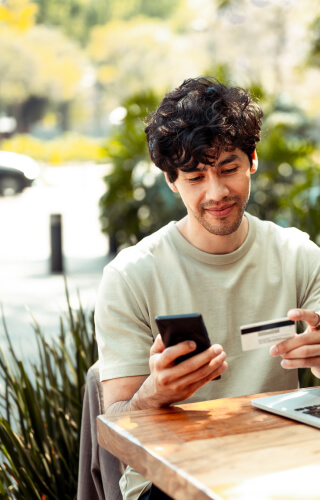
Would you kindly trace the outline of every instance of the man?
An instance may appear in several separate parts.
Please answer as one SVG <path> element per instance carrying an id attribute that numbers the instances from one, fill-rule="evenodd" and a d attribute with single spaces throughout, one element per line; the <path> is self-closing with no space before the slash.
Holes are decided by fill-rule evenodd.
<path id="1" fill-rule="evenodd" d="M 148 117 L 146 132 L 151 159 L 163 171 L 170 189 L 179 193 L 186 207 L 187 215 L 176 223 L 172 222 L 133 247 L 122 251 L 105 269 L 96 308 L 96 324 L 106 411 L 136 410 L 160 407 L 183 401 L 197 401 L 269 391 L 295 389 L 298 385 L 297 367 L 310 367 L 315 376 L 320 377 L 320 316 L 315 311 L 320 311 L 320 249 L 308 239 L 307 235 L 293 228 L 283 229 L 270 222 L 261 221 L 245 212 L 250 193 L 250 178 L 258 169 L 256 144 L 260 139 L 262 112 L 246 90 L 226 86 L 213 79 L 198 78 L 185 81 L 180 87 L 166 95 L 156 111 Z M 175 365 L 176 358 L 195 349 L 194 342 L 185 341 L 166 350 L 157 332 L 154 316 L 201 312 L 207 327 L 212 346 L 204 352 Z M 240 325 L 287 316 L 293 320 L 305 322 L 306 332 L 271 348 L 245 352 L 241 350 Z M 158 498 L 138 474 L 128 467 L 121 481 L 123 499 Z M 213 380 L 221 374 L 221 380 Z"/>

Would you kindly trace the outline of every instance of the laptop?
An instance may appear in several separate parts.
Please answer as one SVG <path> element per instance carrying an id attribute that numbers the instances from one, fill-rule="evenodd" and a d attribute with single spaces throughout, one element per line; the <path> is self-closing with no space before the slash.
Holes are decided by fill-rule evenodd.
<path id="1" fill-rule="evenodd" d="M 272 396 L 253 399 L 251 402 L 252 405 L 260 409 L 286 417 L 315 427 L 320 428 L 320 387 L 315 388 L 301 389 L 288 393 L 284 393 Z"/>

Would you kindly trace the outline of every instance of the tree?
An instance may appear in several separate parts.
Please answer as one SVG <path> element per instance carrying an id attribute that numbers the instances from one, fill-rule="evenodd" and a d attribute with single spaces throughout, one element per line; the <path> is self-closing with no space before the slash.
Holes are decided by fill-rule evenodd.
<path id="1" fill-rule="evenodd" d="M 162 0 L 160 3 L 153 0 L 108 0 L 107 2 L 104 0 L 34 0 L 38 6 L 37 23 L 58 27 L 67 35 L 81 43 L 85 47 L 91 30 L 94 26 L 103 25 L 117 19 L 128 20 L 140 15 L 144 15 L 149 17 L 168 18 L 176 8 L 176 2 L 169 0 Z"/>
<path id="2" fill-rule="evenodd" d="M 97 79 L 106 97 L 105 109 L 110 110 L 128 97 L 138 93 L 145 84 L 158 93 L 163 93 L 179 84 L 186 78 L 200 75 L 211 62 L 210 54 L 205 48 L 203 37 L 198 38 L 198 34 L 194 32 L 186 33 L 177 32 L 171 24 L 163 20 L 140 17 L 126 21 L 122 20 L 115 20 L 103 26 L 97 26 L 92 31 L 87 50 L 90 58 L 97 65 Z"/>
<path id="3" fill-rule="evenodd" d="M 0 50 L 1 54 L 0 63 L 0 110 L 16 118 L 19 125 L 18 131 L 24 132 L 28 131 L 30 125 L 42 117 L 51 102 L 55 102 L 66 105 L 75 97 L 79 90 L 85 67 L 88 63 L 82 52 L 59 32 L 45 27 L 37 26 L 27 31 L 17 32 L 12 26 L 3 26 L 0 33 Z"/>

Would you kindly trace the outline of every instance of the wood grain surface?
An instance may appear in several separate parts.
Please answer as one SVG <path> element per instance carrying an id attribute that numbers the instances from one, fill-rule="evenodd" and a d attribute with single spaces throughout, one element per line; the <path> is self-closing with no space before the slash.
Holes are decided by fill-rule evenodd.
<path id="1" fill-rule="evenodd" d="M 251 398 L 270 395 L 264 394 L 217 400 L 183 405 L 162 409 L 103 415 L 98 418 L 98 442 L 125 463 L 130 465 L 175 499 L 258 500 L 320 500 L 320 434 L 318 429 L 251 407 Z"/>

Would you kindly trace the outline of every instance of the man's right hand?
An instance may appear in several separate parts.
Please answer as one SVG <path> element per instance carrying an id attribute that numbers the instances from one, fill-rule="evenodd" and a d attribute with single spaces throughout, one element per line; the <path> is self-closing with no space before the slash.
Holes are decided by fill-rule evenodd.
<path id="1" fill-rule="evenodd" d="M 227 369 L 226 355 L 221 346 L 217 344 L 213 345 L 205 351 L 190 358 L 178 364 L 174 364 L 175 359 L 196 349 L 196 344 L 192 341 L 185 341 L 171 347 L 165 348 L 160 335 L 158 335 L 150 351 L 150 360 L 149 362 L 151 374 L 145 381 L 138 392 L 141 390 L 140 401 L 145 391 L 148 399 L 148 407 L 159 407 L 166 406 L 179 401 L 182 401 L 192 396 L 199 388 L 220 375 Z"/>
<path id="2" fill-rule="evenodd" d="M 178 364 L 174 364 L 175 359 L 196 349 L 196 344 L 192 341 L 185 341 L 173 346 L 165 348 L 160 335 L 158 335 L 150 350 L 150 376 L 136 376 L 107 380 L 103 382 L 105 411 L 112 412 L 118 412 L 163 407 L 189 398 L 201 387 L 211 380 L 215 379 L 227 369 L 226 356 L 221 346 L 217 344 L 213 345 L 202 353 L 193 356 Z"/>

